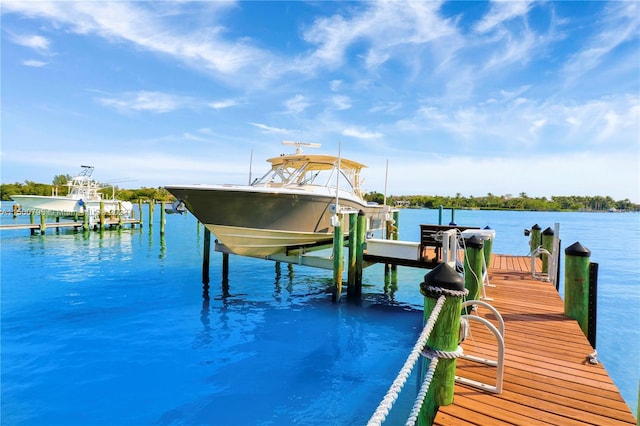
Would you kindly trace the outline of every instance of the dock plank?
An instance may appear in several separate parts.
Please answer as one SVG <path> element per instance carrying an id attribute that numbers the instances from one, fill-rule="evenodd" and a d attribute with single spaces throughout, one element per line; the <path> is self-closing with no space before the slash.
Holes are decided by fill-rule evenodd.
<path id="1" fill-rule="evenodd" d="M 434 424 L 447 425 L 468 422 L 475 424 L 551 425 L 636 425 L 636 420 L 602 364 L 593 365 L 588 362 L 588 356 L 594 351 L 575 320 L 565 317 L 563 301 L 552 283 L 532 279 L 530 257 L 493 254 L 490 262 L 489 281 L 496 286 L 486 288 L 487 296 L 494 299 L 489 303 L 499 311 L 505 321 L 505 360 L 503 392 L 499 395 L 484 392 L 462 384 L 456 384 L 453 404 L 439 408 Z M 479 324 L 473 322 L 470 337 L 462 344 L 466 353 L 489 358 L 497 358 L 495 337 Z M 458 375 L 489 384 L 495 384 L 496 368 L 460 359 L 457 366 Z M 476 313 L 495 324 L 495 318 L 488 310 L 480 307 Z M 540 271 L 541 263 L 537 258 L 536 269 Z"/>

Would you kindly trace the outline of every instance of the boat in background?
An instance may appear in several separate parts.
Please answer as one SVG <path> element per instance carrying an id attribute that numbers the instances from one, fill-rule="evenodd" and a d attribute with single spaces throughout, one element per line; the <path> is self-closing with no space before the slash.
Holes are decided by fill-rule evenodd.
<path id="1" fill-rule="evenodd" d="M 23 211 L 39 211 L 43 213 L 59 216 L 71 216 L 88 212 L 93 215 L 99 213 L 101 203 L 103 203 L 105 213 L 129 217 L 132 209 L 132 203 L 115 199 L 104 199 L 103 194 L 99 192 L 101 185 L 91 177 L 94 170 L 93 166 L 82 165 L 80 173 L 67 183 L 68 190 L 65 196 L 54 194 L 50 196 L 30 195 L 10 195 Z"/>
<path id="2" fill-rule="evenodd" d="M 207 185 L 203 184 L 187 185 L 170 185 L 164 187 L 177 198 L 176 207 L 185 207 L 216 236 L 229 252 L 245 256 L 264 257 L 289 250 L 332 243 L 333 235 L 332 217 L 339 211 L 363 212 L 367 218 L 367 230 L 372 231 L 382 229 L 385 225 L 387 207 L 376 203 L 368 203 L 363 197 L 360 185 L 360 171 L 367 166 L 360 163 L 332 155 L 303 153 L 301 147 L 319 147 L 319 144 L 284 141 L 283 145 L 293 145 L 297 147 L 295 154 L 286 154 L 266 160 L 272 166 L 266 174 L 247 185 Z M 344 230 L 348 234 L 348 221 L 345 221 Z"/>

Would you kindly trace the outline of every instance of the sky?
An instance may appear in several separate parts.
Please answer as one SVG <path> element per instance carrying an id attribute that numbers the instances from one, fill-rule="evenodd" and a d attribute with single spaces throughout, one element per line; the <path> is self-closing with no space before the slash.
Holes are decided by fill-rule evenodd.
<path id="1" fill-rule="evenodd" d="M 640 1 L 443 1 L 173 2 L 1 1 L 1 116 L 0 175 L 3 183 L 31 181 L 49 184 L 57 174 L 75 175 L 83 164 L 95 166 L 94 178 L 126 189 L 197 183 L 244 183 L 269 169 L 265 159 L 292 151 L 281 140 L 321 143 L 323 147 L 306 152 L 338 154 L 365 164 L 363 189 L 393 195 L 521 195 L 549 198 L 554 195 L 601 195 L 640 203 Z"/>

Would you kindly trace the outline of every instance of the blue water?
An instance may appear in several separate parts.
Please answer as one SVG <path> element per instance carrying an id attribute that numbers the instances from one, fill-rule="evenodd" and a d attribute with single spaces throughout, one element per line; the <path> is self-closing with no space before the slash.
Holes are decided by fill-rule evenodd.
<path id="1" fill-rule="evenodd" d="M 217 425 L 362 424 L 368 420 L 408 355 L 422 326 L 422 297 L 418 290 L 425 271 L 399 267 L 397 287 L 384 285 L 381 266 L 366 269 L 363 304 L 331 303 L 331 271 L 283 265 L 278 276 L 273 262 L 230 256 L 229 286 L 220 284 L 221 255 L 212 251 L 209 297 L 203 297 L 202 268 L 203 231 L 192 216 L 167 216 L 165 237 L 160 238 L 158 208 L 153 227 L 140 228 L 86 233 L 48 230 L 46 235 L 30 236 L 28 231 L 0 231 L 1 323 L 1 423 L 9 425 L 80 425 L 213 424 Z M 563 248 L 578 240 L 592 251 L 591 260 L 600 264 L 597 349 L 600 357 L 632 410 L 636 411 L 640 373 L 640 214 L 457 211 L 455 219 L 459 225 L 490 226 L 497 231 L 493 252 L 524 255 L 529 249 L 522 231 L 537 222 L 543 229 L 559 222 Z M 399 223 L 401 240 L 418 240 L 419 223 L 437 223 L 437 210 L 401 210 Z M 412 376 L 391 414 L 390 423 L 405 420 L 415 395 L 418 380 Z M 14 223 L 12 215 L 1 215 L 1 223 Z"/>

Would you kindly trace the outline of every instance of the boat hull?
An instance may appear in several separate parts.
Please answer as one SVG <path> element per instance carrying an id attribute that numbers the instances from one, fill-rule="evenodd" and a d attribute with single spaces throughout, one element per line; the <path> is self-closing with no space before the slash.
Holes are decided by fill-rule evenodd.
<path id="1" fill-rule="evenodd" d="M 36 211 L 48 214 L 63 216 L 73 215 L 77 213 L 83 213 L 85 208 L 91 211 L 99 211 L 101 202 L 103 203 L 105 212 L 124 212 L 126 215 L 130 213 L 132 206 L 130 202 L 125 202 L 117 200 L 87 201 L 67 197 L 47 196 L 25 195 L 12 195 L 11 198 L 25 211 Z"/>
<path id="2" fill-rule="evenodd" d="M 240 255 L 262 257 L 286 251 L 288 249 L 332 241 L 333 233 L 331 218 L 334 214 L 332 207 L 335 203 L 335 196 L 307 192 L 303 190 L 271 190 L 264 188 L 213 186 L 206 187 L 192 186 L 188 187 L 168 186 L 165 188 L 184 203 L 188 210 L 214 234 L 218 240 L 232 252 Z M 368 229 L 380 229 L 384 224 L 384 207 L 365 204 L 353 199 L 341 199 L 338 200 L 340 207 L 364 212 L 368 219 Z M 343 228 L 348 233 L 348 221 Z"/>

